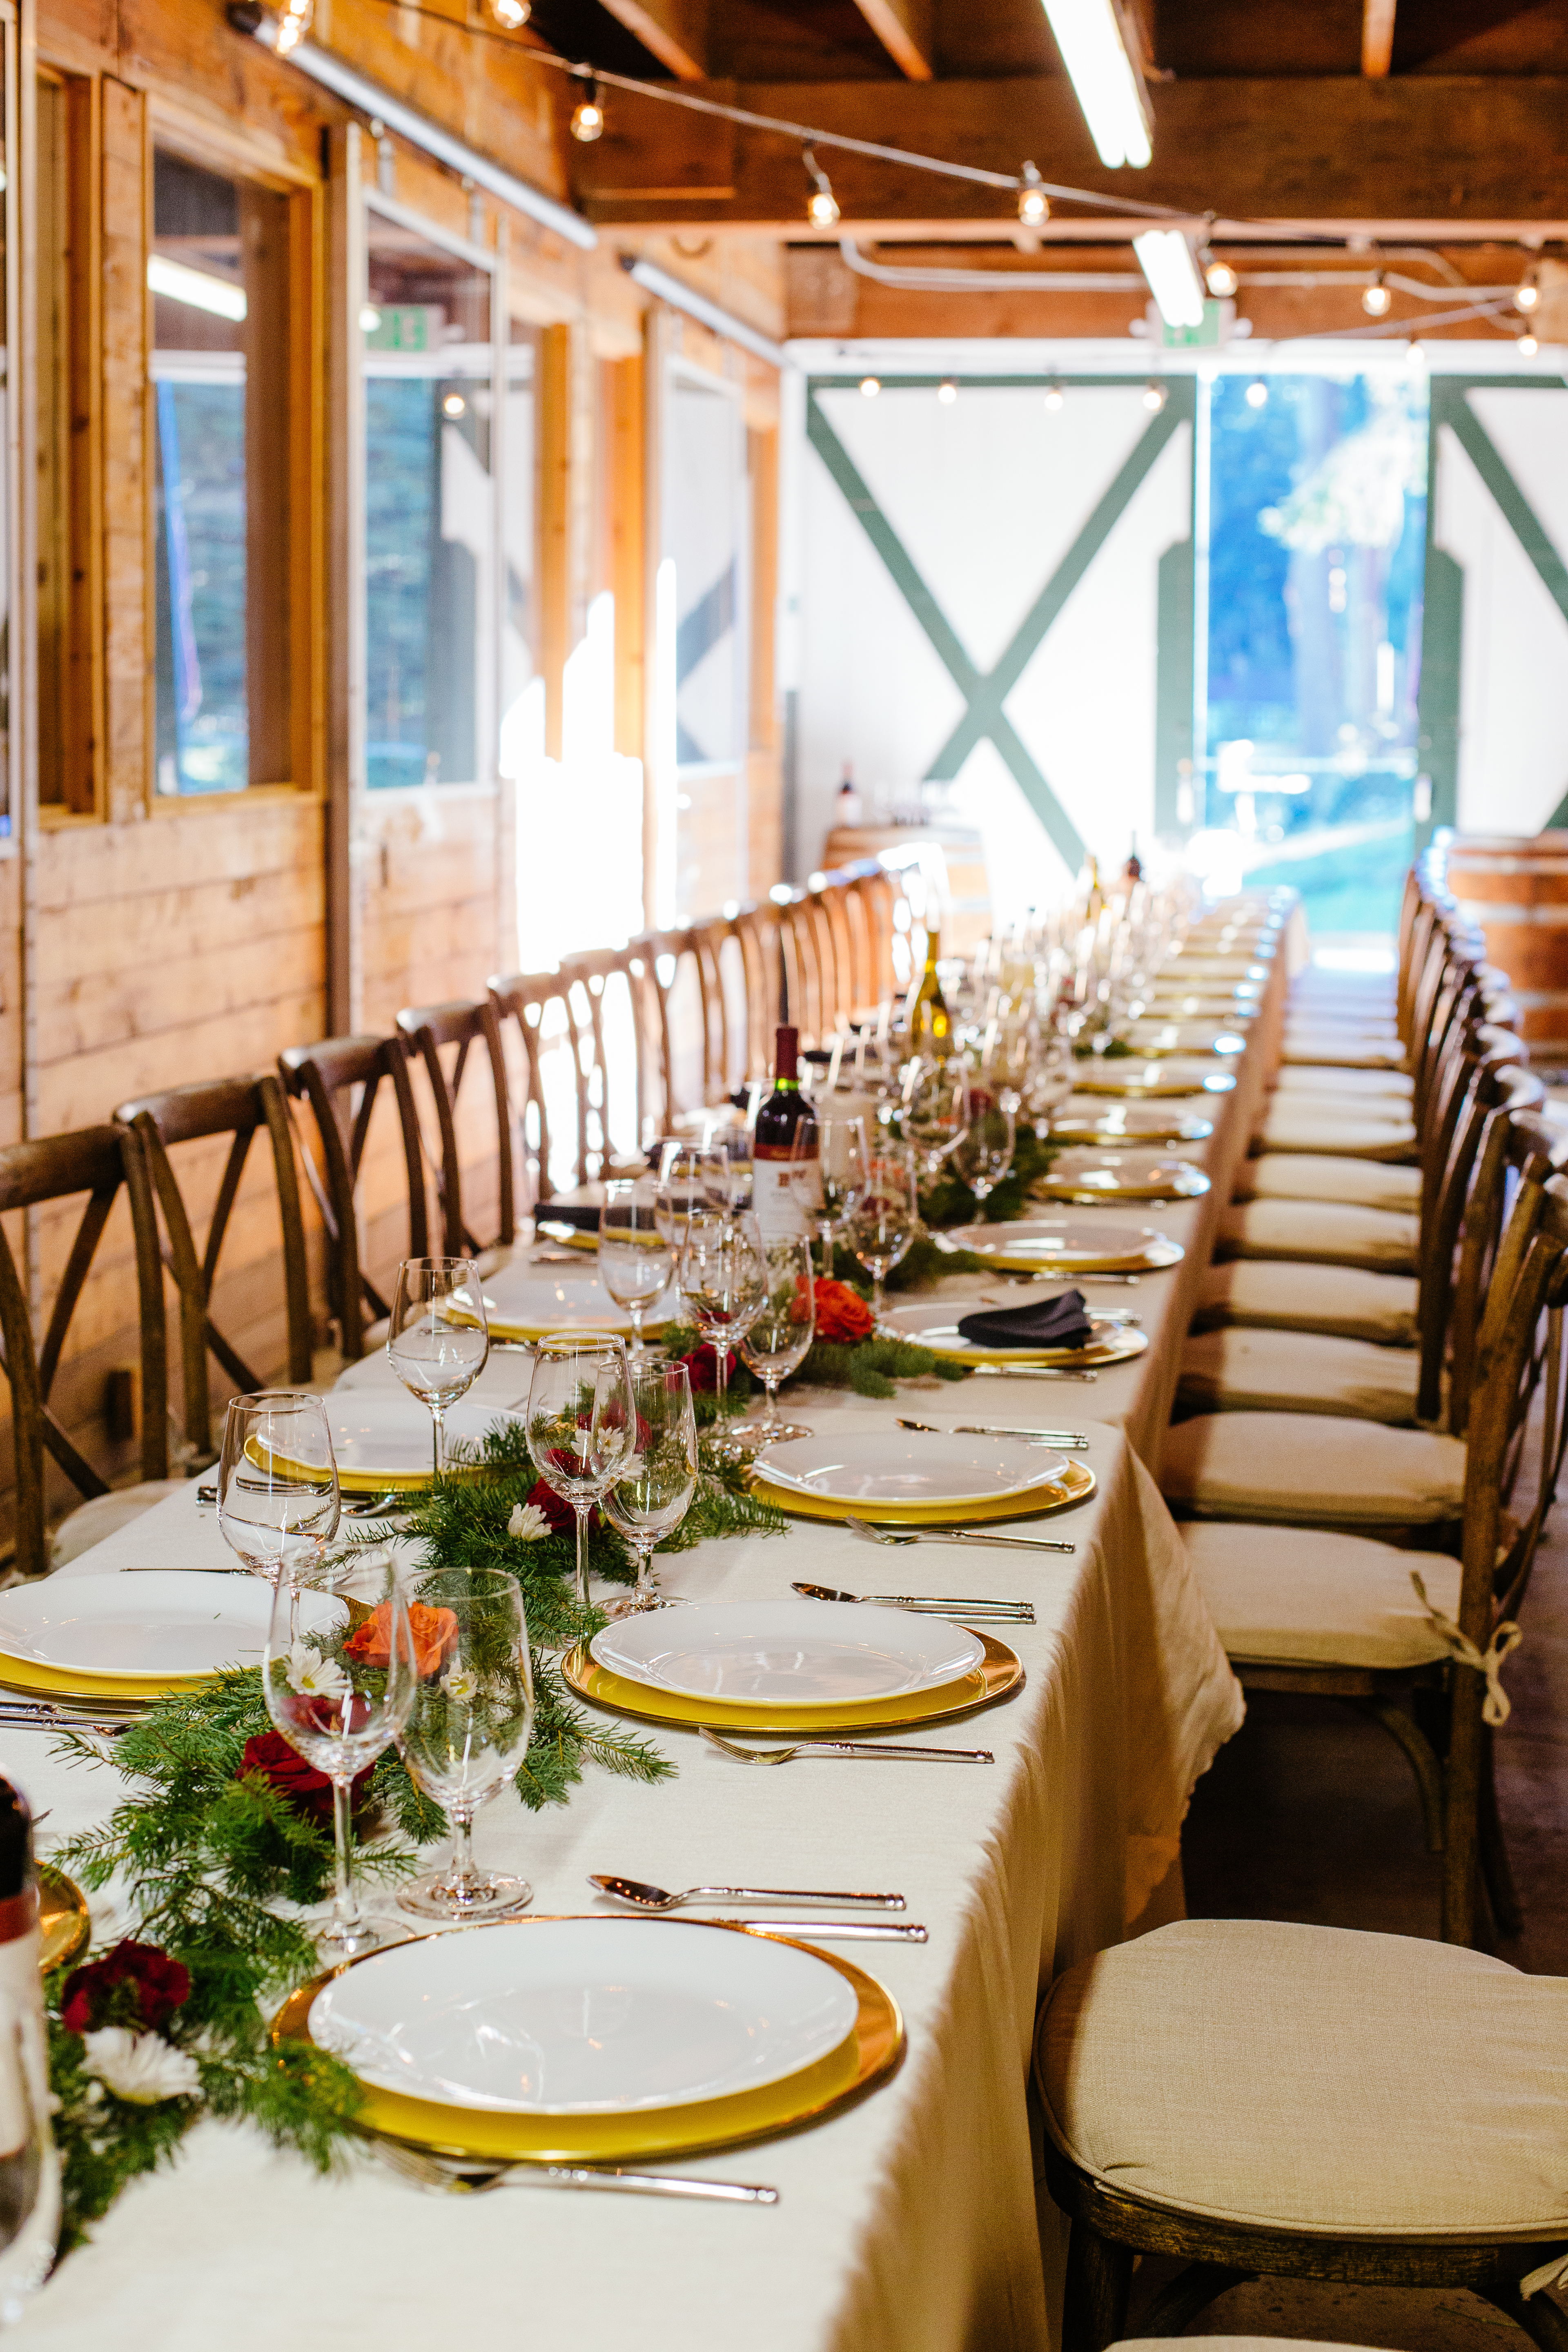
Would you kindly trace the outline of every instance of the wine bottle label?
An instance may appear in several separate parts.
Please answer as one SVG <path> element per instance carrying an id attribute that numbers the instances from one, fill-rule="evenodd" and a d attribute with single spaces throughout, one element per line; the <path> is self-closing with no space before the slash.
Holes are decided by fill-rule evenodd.
<path id="1" fill-rule="evenodd" d="M 760 1150 L 753 1162 L 753 1207 L 763 1239 L 809 1237 L 821 1207 L 821 1180 L 819 1159 L 767 1158 Z"/>

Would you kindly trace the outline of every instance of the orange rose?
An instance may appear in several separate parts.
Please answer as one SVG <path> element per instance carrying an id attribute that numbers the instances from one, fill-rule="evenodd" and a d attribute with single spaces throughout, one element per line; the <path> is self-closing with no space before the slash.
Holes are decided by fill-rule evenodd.
<path id="1" fill-rule="evenodd" d="M 827 1342 L 857 1342 L 871 1336 L 875 1320 L 868 1304 L 849 1286 L 835 1280 L 818 1279 L 814 1284 L 816 1337 Z"/>
<path id="2" fill-rule="evenodd" d="M 455 1612 L 447 1608 L 434 1608 L 416 1602 L 407 1611 L 412 1635 L 416 1669 L 421 1680 L 435 1675 L 456 1644 L 458 1628 Z M 362 1622 L 344 1645 L 344 1654 L 363 1664 L 374 1667 L 389 1665 L 391 1654 L 390 1622 L 393 1604 L 384 1601 Z"/>

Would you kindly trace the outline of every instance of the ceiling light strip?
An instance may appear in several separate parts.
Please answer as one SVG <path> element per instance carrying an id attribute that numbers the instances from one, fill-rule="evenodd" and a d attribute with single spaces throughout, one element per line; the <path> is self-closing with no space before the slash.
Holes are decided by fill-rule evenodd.
<path id="1" fill-rule="evenodd" d="M 655 265 L 629 255 L 622 255 L 621 265 L 634 283 L 668 305 L 689 316 L 775 368 L 783 370 L 790 363 L 783 347 Z"/>

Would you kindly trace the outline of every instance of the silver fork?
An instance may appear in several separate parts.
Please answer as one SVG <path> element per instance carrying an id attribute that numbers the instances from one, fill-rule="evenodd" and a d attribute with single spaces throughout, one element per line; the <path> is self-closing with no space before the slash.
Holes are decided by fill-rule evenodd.
<path id="1" fill-rule="evenodd" d="M 1047 1443 L 1058 1449 L 1086 1450 L 1089 1442 L 1084 1433 L 1040 1428 L 975 1424 L 955 1424 L 950 1433 L 911 1418 L 896 1417 L 898 1427 L 921 1433 L 970 1433 L 1016 1437 Z"/>
<path id="2" fill-rule="evenodd" d="M 834 1756 L 898 1760 L 942 1760 L 990 1765 L 995 1759 L 990 1750 L 956 1750 L 940 1747 L 849 1741 L 803 1741 L 780 1748 L 750 1748 L 738 1745 L 707 1726 L 699 1726 L 700 1736 L 730 1756 L 749 1765 L 778 1766 L 800 1757 Z"/>
<path id="3" fill-rule="evenodd" d="M 925 1542 L 966 1544 L 973 1543 L 1072 1555 L 1077 1549 L 1073 1542 L 1036 1537 L 994 1535 L 989 1528 L 944 1528 L 916 1530 L 878 1527 L 850 1515 L 845 1522 L 849 1530 L 862 1540 L 894 1546 Z"/>
<path id="4" fill-rule="evenodd" d="M 779 2201 L 779 2190 L 767 2185 L 634 2172 L 619 2168 L 523 2162 L 496 2166 L 433 2158 L 397 2143 L 378 2139 L 375 2153 L 392 2172 L 418 2185 L 458 2193 L 483 2193 L 503 2186 L 547 2187 L 572 2190 L 605 2191 L 754 2205 L 773 2205 Z"/>

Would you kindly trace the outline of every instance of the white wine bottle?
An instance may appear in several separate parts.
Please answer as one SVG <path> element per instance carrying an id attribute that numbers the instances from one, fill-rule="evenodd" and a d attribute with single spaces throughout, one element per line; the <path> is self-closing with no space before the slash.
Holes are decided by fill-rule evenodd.
<path id="1" fill-rule="evenodd" d="M 952 1046 L 952 1021 L 943 996 L 937 970 L 940 951 L 940 924 L 928 916 L 926 929 L 926 955 L 923 971 L 910 992 L 906 1004 L 906 1024 L 910 1054 L 943 1059 Z"/>

